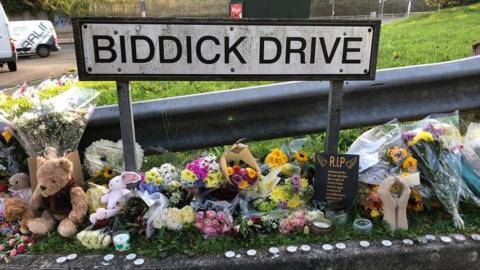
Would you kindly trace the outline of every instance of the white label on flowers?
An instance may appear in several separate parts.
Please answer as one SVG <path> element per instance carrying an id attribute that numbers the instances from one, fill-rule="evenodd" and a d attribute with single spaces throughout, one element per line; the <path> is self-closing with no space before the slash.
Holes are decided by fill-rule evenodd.
<path id="1" fill-rule="evenodd" d="M 77 21 L 75 41 L 77 45 L 77 60 L 81 77 L 97 79 L 130 77 L 207 79 L 216 78 L 238 78 L 251 79 L 256 77 L 313 79 L 317 78 L 366 79 L 374 79 L 379 26 L 378 22 L 340 23 L 324 23 L 320 21 L 308 21 L 291 25 L 280 24 L 273 21 L 250 22 L 232 21 L 196 23 L 192 21 L 176 22 L 147 21 L 133 22 L 120 22 L 85 20 Z"/>

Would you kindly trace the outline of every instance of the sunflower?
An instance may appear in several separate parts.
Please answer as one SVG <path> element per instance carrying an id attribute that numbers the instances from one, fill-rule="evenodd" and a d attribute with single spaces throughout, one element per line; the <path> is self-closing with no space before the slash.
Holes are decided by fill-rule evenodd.
<path id="1" fill-rule="evenodd" d="M 308 157 L 307 153 L 306 153 L 302 151 L 299 151 L 295 153 L 295 158 L 298 162 L 303 163 L 308 161 Z"/>
<path id="2" fill-rule="evenodd" d="M 413 211 L 414 212 L 420 212 L 424 210 L 424 207 L 421 194 L 419 191 L 413 188 L 412 187 L 410 197 L 408 203 L 407 208 Z"/>
<path id="3" fill-rule="evenodd" d="M 388 156 L 390 159 L 394 164 L 398 164 L 408 156 L 408 153 L 406 149 L 398 146 L 397 146 L 390 148 L 388 151 Z"/>
<path id="4" fill-rule="evenodd" d="M 103 173 L 104 178 L 108 179 L 112 178 L 114 173 L 112 167 L 110 166 L 108 166 L 104 168 Z"/>

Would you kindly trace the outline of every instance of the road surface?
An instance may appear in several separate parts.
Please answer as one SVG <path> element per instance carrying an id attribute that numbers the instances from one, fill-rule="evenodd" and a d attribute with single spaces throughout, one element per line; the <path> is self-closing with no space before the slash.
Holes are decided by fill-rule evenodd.
<path id="1" fill-rule="evenodd" d="M 57 52 L 52 52 L 48 58 L 41 58 L 35 55 L 36 56 L 19 57 L 17 64 L 17 72 L 9 72 L 6 65 L 2 68 L 0 68 L 0 90 L 18 85 L 24 82 L 29 82 L 37 80 L 42 80 L 55 75 L 66 73 L 70 70 L 76 68 L 76 62 L 73 44 L 61 44 L 61 50 Z"/>

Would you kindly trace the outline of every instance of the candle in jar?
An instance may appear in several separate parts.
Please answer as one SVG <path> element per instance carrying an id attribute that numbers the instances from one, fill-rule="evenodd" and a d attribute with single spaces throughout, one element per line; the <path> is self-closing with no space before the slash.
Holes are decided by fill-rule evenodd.
<path id="1" fill-rule="evenodd" d="M 128 233 L 122 233 L 115 235 L 113 238 L 114 245 L 116 250 L 119 251 L 126 251 L 130 249 L 130 237 Z"/>

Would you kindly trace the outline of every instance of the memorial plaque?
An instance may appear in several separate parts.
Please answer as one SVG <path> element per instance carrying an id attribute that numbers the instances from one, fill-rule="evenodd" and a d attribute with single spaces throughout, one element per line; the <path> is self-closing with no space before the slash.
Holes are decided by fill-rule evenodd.
<path id="1" fill-rule="evenodd" d="M 328 205 L 343 205 L 344 208 L 348 209 L 353 204 L 357 193 L 358 187 L 359 156 L 357 155 L 336 154 L 322 153 L 317 153 L 316 158 L 316 171 L 314 180 L 315 190 L 315 200 L 318 202 L 325 203 Z"/>

